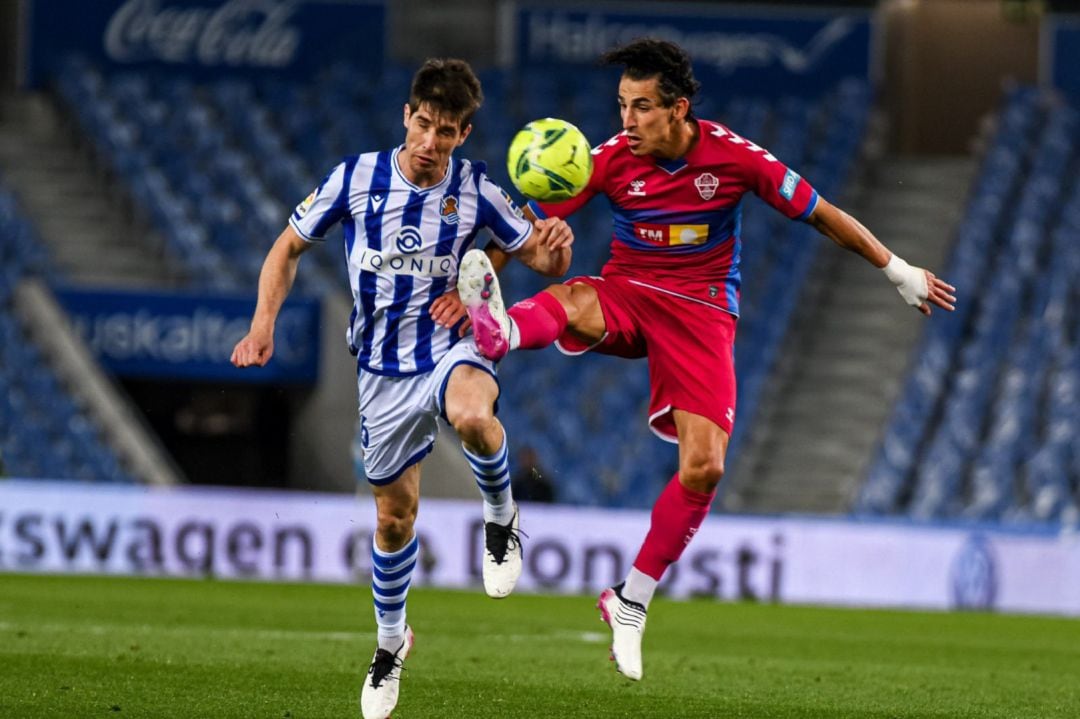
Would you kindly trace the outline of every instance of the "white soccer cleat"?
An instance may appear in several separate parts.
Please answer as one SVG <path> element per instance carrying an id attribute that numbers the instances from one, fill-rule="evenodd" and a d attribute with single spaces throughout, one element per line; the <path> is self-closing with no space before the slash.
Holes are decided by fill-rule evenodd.
<path id="1" fill-rule="evenodd" d="M 646 608 L 642 604 L 623 598 L 620 591 L 622 584 L 603 590 L 597 602 L 597 607 L 601 613 L 601 619 L 612 629 L 613 639 L 610 649 L 610 658 L 615 662 L 617 670 L 631 680 L 641 680 L 642 674 L 641 643 L 646 621 Z"/>
<path id="2" fill-rule="evenodd" d="M 492 522 L 484 522 L 485 548 L 482 567 L 483 580 L 486 593 L 493 598 L 504 598 L 512 592 L 522 572 L 522 555 L 521 534 L 519 530 L 519 512 L 515 503 L 513 517 L 510 523 L 503 525 Z"/>
<path id="3" fill-rule="evenodd" d="M 465 254 L 460 265 L 457 285 L 460 299 L 465 306 L 472 323 L 472 329 L 476 345 L 481 355 L 493 361 L 500 361 L 509 350 L 510 328 L 510 319 L 502 299 L 498 279 L 488 257 L 482 250 L 472 249 Z"/>
<path id="4" fill-rule="evenodd" d="M 384 649 L 377 649 L 364 681 L 361 697 L 361 707 L 363 719 L 388 719 L 398 700 L 401 670 L 404 662 L 413 644 L 414 636 L 410 627 L 406 626 L 404 639 L 396 651 L 392 653 Z"/>

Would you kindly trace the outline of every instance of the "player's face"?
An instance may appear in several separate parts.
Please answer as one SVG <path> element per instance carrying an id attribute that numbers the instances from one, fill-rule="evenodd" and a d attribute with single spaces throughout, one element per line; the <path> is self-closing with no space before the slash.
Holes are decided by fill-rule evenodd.
<path id="1" fill-rule="evenodd" d="M 471 124 L 461 129 L 459 119 L 435 113 L 427 104 L 421 104 L 414 113 L 406 103 L 404 110 L 404 125 L 406 129 L 405 147 L 399 158 L 402 170 L 411 182 L 423 187 L 439 182 L 445 175 L 450 156 L 453 150 L 462 144 L 471 130 Z"/>
<path id="2" fill-rule="evenodd" d="M 679 98 L 673 106 L 663 107 L 658 88 L 658 79 L 654 77 L 641 80 L 634 80 L 624 75 L 620 81 L 618 99 L 623 128 L 627 136 L 630 151 L 636 156 L 652 154 L 665 157 L 677 157 L 671 153 L 680 144 L 680 133 L 689 103 L 683 98 Z"/>

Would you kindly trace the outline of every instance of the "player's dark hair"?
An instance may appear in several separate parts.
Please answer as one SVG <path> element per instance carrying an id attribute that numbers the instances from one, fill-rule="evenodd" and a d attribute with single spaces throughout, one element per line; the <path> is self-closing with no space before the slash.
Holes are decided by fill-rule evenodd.
<path id="1" fill-rule="evenodd" d="M 426 61 L 414 75 L 410 90 L 409 107 L 412 112 L 416 112 L 422 104 L 428 104 L 435 113 L 456 119 L 462 131 L 469 125 L 473 116 L 482 104 L 483 96 L 480 82 L 469 64 L 465 60 L 433 58 Z"/>
<path id="2" fill-rule="evenodd" d="M 624 67 L 624 75 L 633 80 L 643 80 L 655 77 L 658 81 L 658 91 L 664 107 L 671 107 L 679 97 L 686 97 L 691 104 L 702 86 L 694 77 L 690 58 L 686 51 L 673 42 L 652 38 L 638 38 L 623 46 L 610 50 L 602 55 L 600 61 L 604 65 L 620 65 Z"/>

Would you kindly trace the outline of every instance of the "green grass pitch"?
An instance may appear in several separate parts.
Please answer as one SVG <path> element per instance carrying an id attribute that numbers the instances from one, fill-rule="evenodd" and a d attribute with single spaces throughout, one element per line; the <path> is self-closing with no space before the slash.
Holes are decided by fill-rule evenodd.
<path id="1" fill-rule="evenodd" d="M 645 637 L 645 677 L 638 684 L 621 678 L 607 659 L 607 635 L 590 598 L 517 595 L 497 602 L 475 593 L 417 589 L 411 591 L 408 608 L 418 641 L 406 665 L 396 717 L 629 717 L 790 718 L 1010 717 L 1040 719 L 1080 717 L 1080 621 L 1043 617 L 874 611 L 656 600 Z M 367 587 L 0 574 L 0 717 L 22 719 L 99 717 L 297 719 L 359 716 L 358 689 L 374 647 L 374 621 Z"/>

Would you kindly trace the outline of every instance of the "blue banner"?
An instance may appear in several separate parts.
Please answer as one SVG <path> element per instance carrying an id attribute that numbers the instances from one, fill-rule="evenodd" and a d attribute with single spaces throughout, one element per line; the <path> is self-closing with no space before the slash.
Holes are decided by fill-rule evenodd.
<path id="1" fill-rule="evenodd" d="M 1042 66 L 1041 70 L 1043 83 L 1056 88 L 1076 98 L 1080 98 L 1080 17 L 1076 16 L 1051 15 L 1047 17 L 1042 28 L 1041 44 Z"/>
<path id="2" fill-rule="evenodd" d="M 179 70 L 198 79 L 215 79 L 225 71 L 248 74 L 267 73 L 299 79 L 339 59 L 375 71 L 383 65 L 385 41 L 385 5 L 378 0 L 29 0 L 29 49 L 25 79 L 31 86 L 43 86 L 68 54 L 77 53 L 110 70 L 155 68 Z"/>
<path id="3" fill-rule="evenodd" d="M 103 291 L 64 288 L 56 290 L 56 296 L 70 315 L 77 331 L 105 368 L 119 376 L 128 377 L 263 383 L 312 384 L 317 380 L 320 342 L 320 304 L 316 299 L 291 298 L 281 310 L 276 325 L 274 355 L 266 367 L 237 369 L 229 361 L 234 344 L 247 333 L 255 306 L 255 300 L 206 295 Z"/>
<path id="4" fill-rule="evenodd" d="M 688 51 L 694 62 L 695 75 L 704 83 L 704 94 L 796 95 L 813 96 L 833 87 L 839 79 L 850 77 L 871 79 L 872 14 L 864 10 L 811 10 L 756 7 L 726 9 L 708 5 L 643 3 L 568 5 L 523 2 L 510 4 L 503 19 L 513 21 L 513 31 L 502 34 L 509 43 L 501 51 L 503 62 L 523 67 L 582 68 L 594 66 L 601 53 L 638 37 L 649 36 L 672 40 Z"/>

